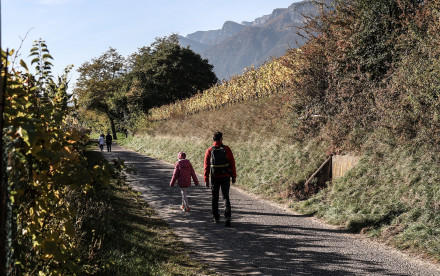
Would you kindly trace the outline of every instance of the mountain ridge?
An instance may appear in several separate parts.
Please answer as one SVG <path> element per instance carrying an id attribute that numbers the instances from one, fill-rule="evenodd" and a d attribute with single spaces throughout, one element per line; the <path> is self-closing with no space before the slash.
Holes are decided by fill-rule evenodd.
<path id="1" fill-rule="evenodd" d="M 234 75 L 242 73 L 246 67 L 254 65 L 256 68 L 272 57 L 278 57 L 284 54 L 287 49 L 300 46 L 304 43 L 304 39 L 297 34 L 297 27 L 301 26 L 305 20 L 304 14 L 312 16 L 316 15 L 318 11 L 317 7 L 310 1 L 303 1 L 299 2 L 293 2 L 288 8 L 277 8 L 273 10 L 271 14 L 261 16 L 250 22 L 245 21 L 238 23 L 231 21 L 226 21 L 220 30 L 197 31 L 186 36 L 179 36 L 179 41 L 182 46 L 188 47 L 208 60 L 214 67 L 214 71 L 219 79 L 228 79 Z"/>

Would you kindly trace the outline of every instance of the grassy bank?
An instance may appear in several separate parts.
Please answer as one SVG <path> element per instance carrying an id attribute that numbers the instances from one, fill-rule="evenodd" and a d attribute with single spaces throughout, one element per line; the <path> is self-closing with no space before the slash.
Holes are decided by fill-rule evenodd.
<path id="1" fill-rule="evenodd" d="M 273 200 L 289 204 L 292 209 L 309 214 L 314 214 L 330 223 L 344 227 L 354 232 L 360 232 L 396 247 L 440 260 L 440 198 L 439 155 L 420 145 L 399 146 L 385 131 L 378 130 L 370 135 L 363 147 L 361 162 L 345 176 L 336 180 L 325 189 L 307 201 L 298 201 L 291 197 L 293 187 L 307 179 L 325 158 L 325 153 L 329 144 L 325 137 L 318 137 L 301 142 L 291 139 L 292 123 L 295 118 L 286 117 L 289 106 L 279 98 L 274 97 L 269 99 L 232 106 L 222 109 L 156 123 L 148 135 L 139 134 L 120 141 L 123 145 L 148 155 L 174 163 L 178 152 L 184 150 L 198 172 L 202 173 L 204 152 L 211 143 L 212 132 L 219 130 L 224 133 L 224 143 L 232 147 L 236 159 L 238 176 L 236 185 L 245 190 Z"/>
<path id="2" fill-rule="evenodd" d="M 298 183 L 304 182 L 325 159 L 326 142 L 322 139 L 310 140 L 306 142 L 295 141 L 290 137 L 291 131 L 288 118 L 281 116 L 289 106 L 281 97 L 275 96 L 270 98 L 221 109 L 157 123 L 148 136 L 143 134 L 131 136 L 127 139 L 121 139 L 120 144 L 153 157 L 172 163 L 176 162 L 178 151 L 184 151 L 198 173 L 203 174 L 203 161 L 206 149 L 212 145 L 212 134 L 220 129 L 224 134 L 224 143 L 232 148 L 237 165 L 237 181 L 236 185 L 245 190 L 276 200 L 285 200 L 292 188 Z"/>
<path id="3" fill-rule="evenodd" d="M 390 245 L 435 259 L 440 262 L 440 174 L 440 158 L 438 153 L 419 145 L 391 145 L 372 138 L 367 143 L 365 152 L 359 164 L 344 177 L 336 180 L 328 188 L 309 200 L 292 204 L 291 207 L 303 213 L 314 214 L 333 224 L 342 225 L 354 232 L 361 232 L 366 234 L 370 237 L 384 242 Z"/>
<path id="4" fill-rule="evenodd" d="M 223 142 L 232 148 L 237 165 L 237 186 L 245 190 L 264 196 L 279 200 L 284 200 L 294 184 L 304 182 L 308 176 L 310 176 L 325 156 L 322 151 L 317 150 L 312 152 L 306 149 L 311 149 L 322 148 L 322 143 L 315 141 L 307 144 L 301 143 L 296 143 L 289 145 L 283 144 L 275 141 L 266 141 L 263 143 L 251 143 L 240 141 L 235 141 L 225 138 Z M 125 146 L 147 155 L 173 163 L 177 161 L 177 153 L 184 150 L 187 154 L 187 159 L 190 159 L 195 169 L 199 174 L 203 174 L 203 164 L 206 149 L 213 144 L 208 140 L 197 139 L 196 137 L 188 138 L 180 137 L 140 135 L 121 140 L 121 145 Z"/>
<path id="5" fill-rule="evenodd" d="M 119 185 L 114 180 L 110 185 L 97 189 L 85 199 L 80 209 L 79 233 L 80 243 L 78 254 L 83 261 L 87 274 L 100 275 L 215 275 L 204 266 L 193 258 L 167 224 L 157 216 L 157 214 L 126 185 Z M 90 158 L 99 160 L 103 157 L 97 152 L 91 152 Z"/>

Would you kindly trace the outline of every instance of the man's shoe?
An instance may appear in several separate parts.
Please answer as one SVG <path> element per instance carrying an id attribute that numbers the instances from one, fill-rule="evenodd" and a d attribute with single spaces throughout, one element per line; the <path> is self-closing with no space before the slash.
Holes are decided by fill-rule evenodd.
<path id="1" fill-rule="evenodd" d="M 225 222 L 225 227 L 231 227 L 231 221 L 228 217 Z"/>
<path id="2" fill-rule="evenodd" d="M 214 223 L 219 223 L 219 218 L 214 218 Z"/>

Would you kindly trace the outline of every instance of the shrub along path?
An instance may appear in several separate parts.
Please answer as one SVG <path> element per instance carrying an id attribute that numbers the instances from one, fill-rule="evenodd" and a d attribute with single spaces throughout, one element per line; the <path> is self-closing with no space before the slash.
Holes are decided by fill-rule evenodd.
<path id="1" fill-rule="evenodd" d="M 109 159 L 120 158 L 137 171 L 137 175 L 129 176 L 129 182 L 158 213 L 166 221 L 175 229 L 175 233 L 194 251 L 195 257 L 210 265 L 218 274 L 231 275 L 403 275 L 440 275 L 440 271 L 436 266 L 415 260 L 392 249 L 362 239 L 357 235 L 350 234 L 309 217 L 302 216 L 268 202 L 246 194 L 235 188 L 231 188 L 232 220 L 232 228 L 225 228 L 222 219 L 220 224 L 214 224 L 210 210 L 210 190 L 203 185 L 203 178 L 199 177 L 201 185 L 197 187 L 193 186 L 189 189 L 189 201 L 191 212 L 182 212 L 179 207 L 181 202 L 180 188 L 168 186 L 174 168 L 172 164 L 148 157 L 114 144 L 112 152 L 103 154 Z"/>

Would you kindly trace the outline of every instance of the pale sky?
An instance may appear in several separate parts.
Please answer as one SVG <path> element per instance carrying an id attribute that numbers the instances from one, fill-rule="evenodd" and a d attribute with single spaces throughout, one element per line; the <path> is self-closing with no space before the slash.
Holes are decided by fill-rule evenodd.
<path id="1" fill-rule="evenodd" d="M 111 47 L 116 48 L 119 53 L 125 57 L 135 52 L 141 47 L 150 45 L 158 37 L 168 36 L 174 32 L 184 36 L 192 32 L 220 29 L 225 21 L 231 20 L 240 23 L 244 21 L 252 21 L 261 16 L 269 14 L 276 8 L 286 8 L 298 0 L 155 0 L 16 0 L 1 0 L 2 23 L 1 21 L 2 48 L 18 49 L 22 40 L 28 34 L 20 51 L 21 57 L 30 64 L 28 56 L 33 41 L 41 38 L 46 41 L 50 52 L 54 59 L 54 65 L 53 72 L 55 76 L 60 75 L 67 65 L 73 64 L 74 68 L 71 77 L 71 87 L 77 77 L 76 69 L 83 63 L 101 55 Z"/>

